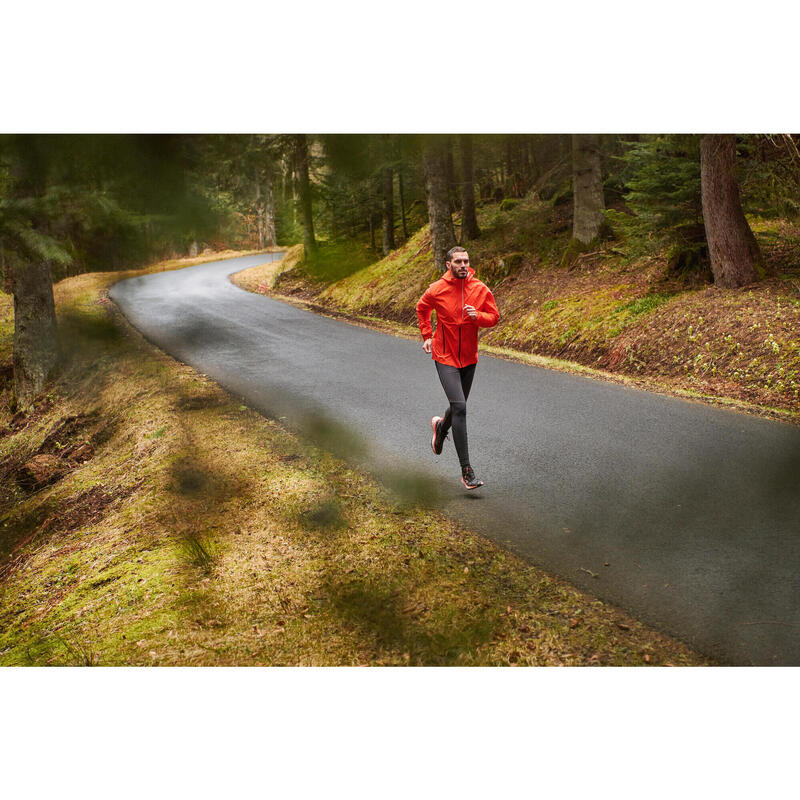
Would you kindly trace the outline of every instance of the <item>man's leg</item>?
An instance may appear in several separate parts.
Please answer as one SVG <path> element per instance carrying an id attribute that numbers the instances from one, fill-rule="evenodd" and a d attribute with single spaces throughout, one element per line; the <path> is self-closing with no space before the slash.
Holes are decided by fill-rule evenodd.
<path id="1" fill-rule="evenodd" d="M 460 369 L 455 367 L 434 362 L 442 385 L 449 402 L 449 406 L 444 416 L 441 429 L 443 435 L 452 427 L 454 441 L 460 464 L 463 467 L 469 464 L 469 458 L 466 423 L 466 398 L 464 390 L 465 384 L 468 395 L 474 373 L 474 366 Z M 467 370 L 467 375 L 462 374 L 462 370 Z"/>
<path id="2" fill-rule="evenodd" d="M 464 395 L 465 401 L 468 399 L 477 364 L 476 363 L 461 368 L 459 369 L 461 380 L 462 388 Z"/>

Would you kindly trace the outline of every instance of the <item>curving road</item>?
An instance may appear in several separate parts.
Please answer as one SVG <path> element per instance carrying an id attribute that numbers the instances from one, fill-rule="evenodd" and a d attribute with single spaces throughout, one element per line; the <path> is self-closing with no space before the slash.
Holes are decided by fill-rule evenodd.
<path id="1" fill-rule="evenodd" d="M 441 491 L 439 503 L 447 514 L 599 597 L 615 603 L 655 627 L 678 636 L 701 651 L 731 664 L 800 665 L 800 430 L 794 426 L 581 377 L 481 356 L 469 404 L 470 447 L 473 464 L 487 487 L 467 495 L 458 479 L 458 463 L 450 440 L 438 459 L 429 448 L 429 417 L 444 410 L 445 401 L 432 364 L 417 343 L 326 318 L 236 288 L 227 275 L 265 261 L 263 254 L 129 279 L 114 285 L 109 294 L 125 315 L 155 345 L 206 374 L 267 415 L 285 417 L 290 424 L 335 446 L 341 440 L 313 416 L 343 423 L 367 444 L 350 455 L 373 470 L 422 470 Z"/>

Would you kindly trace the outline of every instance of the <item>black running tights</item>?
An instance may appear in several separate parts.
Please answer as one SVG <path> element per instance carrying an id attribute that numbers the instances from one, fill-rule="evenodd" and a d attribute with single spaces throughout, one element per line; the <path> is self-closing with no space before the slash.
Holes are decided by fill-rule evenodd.
<path id="1" fill-rule="evenodd" d="M 469 457 L 466 420 L 466 403 L 473 380 L 476 364 L 472 364 L 461 368 L 443 364 L 434 361 L 442 385 L 450 405 L 444 415 L 443 432 L 446 433 L 452 427 L 454 441 L 459 460 L 462 468 L 470 463 Z"/>

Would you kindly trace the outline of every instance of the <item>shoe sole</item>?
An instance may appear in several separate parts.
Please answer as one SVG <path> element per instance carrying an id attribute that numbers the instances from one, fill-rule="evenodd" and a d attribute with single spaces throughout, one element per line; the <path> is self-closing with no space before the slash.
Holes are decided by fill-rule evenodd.
<path id="1" fill-rule="evenodd" d="M 462 476 L 461 480 L 463 484 L 467 490 L 473 490 L 481 487 L 485 485 L 483 481 L 480 481 L 477 485 L 471 486 L 467 485 Z"/>
<path id="2" fill-rule="evenodd" d="M 431 444 L 432 450 L 435 455 L 440 455 L 441 451 L 437 452 L 435 448 L 436 432 L 436 422 L 442 420 L 442 417 L 434 416 L 431 420 L 431 426 L 433 433 Z"/>

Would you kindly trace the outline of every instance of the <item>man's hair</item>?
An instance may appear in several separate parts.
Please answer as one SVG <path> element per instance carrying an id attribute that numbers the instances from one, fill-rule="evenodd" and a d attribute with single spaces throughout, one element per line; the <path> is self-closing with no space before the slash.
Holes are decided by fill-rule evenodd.
<path id="1" fill-rule="evenodd" d="M 451 261 L 453 256 L 457 252 L 467 252 L 466 248 L 459 246 L 454 246 L 447 252 L 446 257 L 447 262 Z"/>

